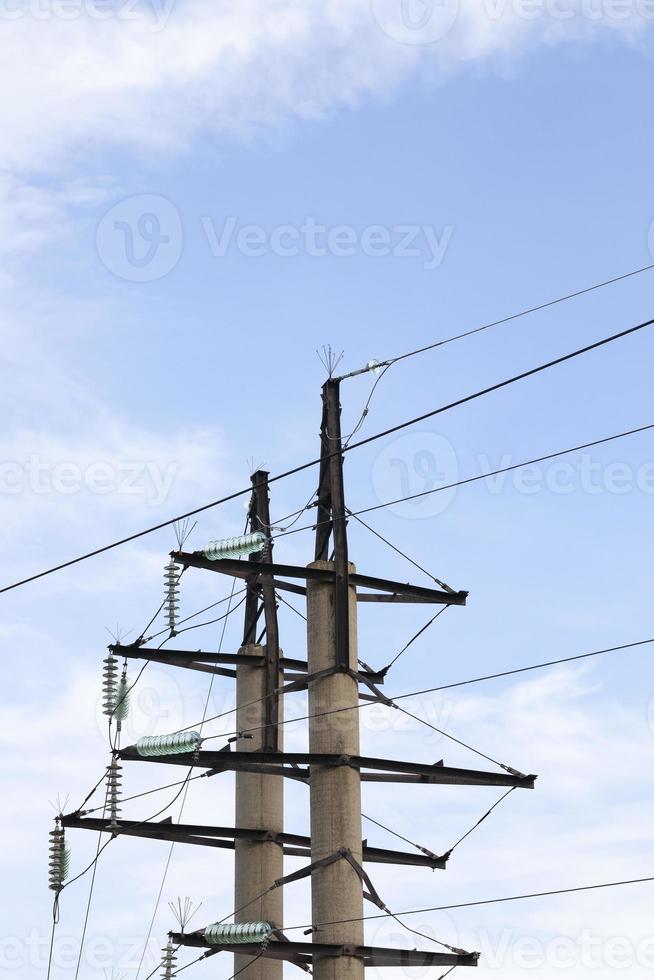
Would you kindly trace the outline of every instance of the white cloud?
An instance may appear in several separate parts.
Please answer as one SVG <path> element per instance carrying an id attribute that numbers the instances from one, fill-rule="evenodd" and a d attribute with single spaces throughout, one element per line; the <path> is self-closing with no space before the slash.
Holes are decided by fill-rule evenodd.
<path id="1" fill-rule="evenodd" d="M 453 70 L 457 65 L 499 54 L 521 54 L 533 44 L 594 37 L 599 31 L 612 31 L 632 40 L 650 23 L 647 2 L 605 0 L 543 0 L 535 4 L 514 0 L 445 0 L 444 5 L 425 0 L 375 0 L 242 0 L 238 4 L 223 2 L 144 3 L 135 11 L 118 1 L 109 20 L 94 19 L 92 0 L 72 4 L 71 20 L 57 16 L 56 0 L 24 3 L 21 16 L 11 20 L 1 5 L 0 106 L 4 123 L 4 166 L 45 171 L 83 145 L 119 144 L 150 152 L 154 149 L 178 150 L 203 131 L 241 130 L 298 119 L 316 118 L 341 106 L 351 106 L 367 95 L 387 93 L 419 65 L 438 72 Z M 46 11 L 41 17 L 34 16 L 34 8 Z"/>
<path id="2" fill-rule="evenodd" d="M 459 697 L 451 722 L 458 734 L 486 748 L 489 735 L 508 752 L 511 745 L 542 774 L 535 793 L 516 793 L 455 852 L 447 872 L 427 873 L 422 870 L 369 868 L 379 892 L 395 911 L 641 876 L 652 870 L 642 866 L 642 853 L 651 849 L 653 831 L 637 795 L 643 771 L 650 771 L 654 743 L 644 720 L 594 683 L 595 672 L 555 671 L 535 681 L 516 683 L 486 697 Z M 45 840 L 49 798 L 60 788 L 78 804 L 105 764 L 106 747 L 96 720 L 98 675 L 85 670 L 62 680 L 60 691 L 36 721 L 31 703 L 4 709 L 0 717 L 0 747 L 5 774 L 5 819 L 14 829 L 5 836 L 5 858 L 30 880 L 45 873 L 45 846 L 35 853 L 34 840 Z M 586 928 L 605 944 L 604 959 L 587 973 L 603 980 L 615 975 L 606 958 L 607 940 L 620 935 L 632 943 L 631 966 L 622 975 L 640 977 L 647 971 L 636 960 L 636 945 L 651 932 L 644 892 L 635 887 L 618 892 L 595 893 L 420 916 L 408 922 L 447 941 L 484 951 L 481 975 L 521 976 L 520 944 L 527 936 L 539 944 L 539 977 L 559 976 L 549 944 L 556 939 L 578 944 Z M 148 921 L 167 851 L 166 846 L 119 840 L 105 857 L 96 892 L 98 905 L 88 939 L 103 935 L 114 941 L 138 934 Z M 418 786 L 404 791 L 400 810 L 393 789 L 367 787 L 364 804 L 367 811 L 411 838 L 436 849 L 451 844 L 498 795 L 497 791 Z M 179 846 L 155 933 L 161 939 L 171 924 L 165 901 L 191 889 L 195 900 L 205 900 L 198 924 L 229 913 L 231 898 L 229 857 Z M 186 810 L 186 819 L 229 824 L 233 817 L 229 776 L 195 783 Z M 194 692 L 181 697 L 173 673 L 155 669 L 147 683 L 160 689 L 167 722 L 174 726 L 197 708 Z M 178 769 L 133 765 L 125 768 L 126 794 L 176 780 Z M 374 733 L 375 753 L 407 758 L 423 757 L 415 734 Z M 392 922 L 371 923 L 368 940 L 413 948 L 417 941 Z M 74 936 L 85 890 L 64 894 L 64 929 Z M 125 806 L 126 816 L 146 817 L 172 797 L 173 790 Z M 287 888 L 288 924 L 307 921 L 300 886 Z M 94 835 L 71 832 L 76 868 L 83 866 Z M 287 830 L 303 833 L 306 806 L 295 801 L 287 807 Z M 365 832 L 373 845 L 404 847 L 367 823 Z M 114 881 L 130 889 L 129 911 L 112 902 Z M 580 750 L 570 753 L 569 732 L 583 733 Z M 139 707 L 127 740 L 134 737 L 144 719 Z M 576 975 L 587 975 L 576 951 Z M 380 978 L 395 975 L 391 970 L 376 973 Z M 216 886 L 217 867 L 226 869 Z"/>

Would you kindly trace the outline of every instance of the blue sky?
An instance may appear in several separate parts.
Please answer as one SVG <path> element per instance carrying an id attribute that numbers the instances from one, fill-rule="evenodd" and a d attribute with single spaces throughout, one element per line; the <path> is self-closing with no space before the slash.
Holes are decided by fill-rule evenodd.
<path id="1" fill-rule="evenodd" d="M 105 22 L 90 3 L 62 8 L 32 3 L 2 11 L 3 170 L 0 185 L 3 446 L 1 506 L 6 583 L 248 484 L 250 459 L 276 473 L 316 455 L 323 370 L 314 350 L 326 343 L 343 352 L 342 371 L 393 356 L 654 261 L 652 254 L 651 19 L 648 3 L 544 4 L 473 4 L 413 5 L 403 26 L 399 3 L 350 0 L 202 5 L 178 0 L 174 6 L 110 4 Z M 471 592 L 468 608 L 449 611 L 398 661 L 387 690 L 401 692 L 650 637 L 652 438 L 646 433 L 514 476 L 371 514 L 369 522 L 441 579 Z M 649 647 L 585 663 L 415 701 L 418 713 L 496 758 L 540 776 L 535 793 L 516 793 L 455 854 L 446 873 L 376 870 L 377 888 L 392 909 L 445 904 L 645 875 L 651 842 L 652 682 Z M 98 711 L 101 664 L 110 628 L 139 633 L 161 600 L 164 562 L 175 538 L 168 530 L 3 596 L 4 698 L 0 739 L 4 766 L 3 856 L 13 888 L 3 916 L 2 969 L 9 977 L 39 978 L 50 919 L 46 853 L 52 801 L 58 793 L 78 804 L 102 772 L 109 754 Z M 647 331 L 350 454 L 346 469 L 348 503 L 358 508 L 653 422 L 650 400 L 653 336 Z M 654 958 L 645 886 L 416 918 L 417 927 L 485 954 L 477 976 L 610 977 L 641 977 Z M 651 272 L 393 366 L 378 385 L 363 431 L 366 436 L 651 316 Z M 165 845 L 119 840 L 99 867 L 81 977 L 135 976 L 165 861 Z M 446 850 L 497 798 L 493 791 L 416 787 L 399 807 L 392 793 L 367 789 L 366 811 L 436 851 Z M 171 922 L 166 903 L 181 894 L 203 902 L 202 921 L 224 917 L 231 909 L 230 858 L 179 847 L 175 853 L 141 977 L 151 971 Z M 134 706 L 129 735 L 177 728 L 201 715 L 207 681 L 149 667 Z M 382 717 L 364 723 L 364 747 L 392 756 L 476 766 L 475 758 L 420 726 L 399 730 Z M 375 665 L 387 662 L 427 618 L 423 609 L 365 610 L 360 615 L 361 656 Z M 54 978 L 74 977 L 88 881 L 64 891 Z M 425 577 L 354 524 L 350 552 L 360 571 L 403 579 Z M 194 786 L 184 816 L 228 824 L 231 782 Z M 241 531 L 245 511 L 240 500 L 200 516 L 190 545 Z M 185 615 L 225 595 L 229 584 L 189 571 L 181 589 Z M 315 477 L 305 473 L 273 488 L 273 517 L 281 518 L 310 499 Z M 372 385 L 367 375 L 343 384 L 344 429 L 355 424 Z M 277 557 L 302 564 L 312 557 L 310 532 L 279 540 Z M 302 622 L 286 609 L 281 616 L 284 649 L 300 657 L 305 645 Z M 307 825 L 307 795 L 289 789 L 287 828 L 300 834 Z M 287 923 L 305 922 L 307 891 L 297 884 L 287 894 Z M 71 833 L 75 870 L 91 858 L 94 841 Z M 414 941 L 386 923 L 368 937 L 399 946 Z M 129 791 L 157 786 L 156 773 L 127 771 Z M 216 711 L 231 704 L 230 682 L 218 681 L 211 694 Z M 219 642 L 215 626 L 186 635 L 208 650 Z M 131 816 L 148 817 L 164 795 L 132 804 Z M 193 968 L 227 980 L 230 960 Z M 228 625 L 224 649 L 237 648 L 240 612 Z M 288 746 L 303 746 L 304 728 L 288 726 Z M 393 847 L 393 839 L 368 826 L 370 842 Z"/>

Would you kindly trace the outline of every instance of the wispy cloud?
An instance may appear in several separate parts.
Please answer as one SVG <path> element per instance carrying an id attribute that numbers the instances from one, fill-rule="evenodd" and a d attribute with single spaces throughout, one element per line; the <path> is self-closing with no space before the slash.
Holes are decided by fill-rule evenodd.
<path id="1" fill-rule="evenodd" d="M 74 164 L 71 153 L 80 146 L 124 145 L 140 151 L 165 148 L 177 152 L 201 132 L 242 131 L 296 119 L 317 118 L 340 107 L 353 105 L 366 96 L 387 93 L 419 67 L 438 74 L 491 56 L 518 56 L 535 45 L 590 39 L 606 31 L 632 41 L 650 25 L 647 4 L 583 0 L 528 2 L 521 0 L 337 0 L 240 0 L 239 4 L 193 0 L 114 5 L 108 18 L 99 19 L 93 2 L 79 2 L 65 19 L 44 3 L 45 14 L 36 17 L 33 4 L 20 6 L 20 16 L 3 15 L 0 66 L 0 101 L 4 124 L 4 165 L 11 168 L 48 171 L 62 159 Z"/>

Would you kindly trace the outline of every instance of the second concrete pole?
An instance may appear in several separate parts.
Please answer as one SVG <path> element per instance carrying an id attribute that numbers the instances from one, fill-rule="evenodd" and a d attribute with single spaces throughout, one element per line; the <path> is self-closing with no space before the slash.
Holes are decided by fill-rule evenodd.
<path id="1" fill-rule="evenodd" d="M 283 888 L 276 889 L 262 898 L 257 898 L 276 880 L 283 877 L 284 871 L 282 846 L 271 841 L 257 841 L 237 840 L 235 847 L 235 909 L 243 909 L 235 915 L 235 922 L 268 921 L 279 927 L 283 926 Z M 279 833 L 283 832 L 283 777 L 237 771 L 235 823 L 237 828 L 264 830 Z M 265 723 L 265 703 L 259 700 L 265 695 L 265 668 L 250 665 L 237 668 L 237 727 L 240 732 L 255 729 Z M 257 960 L 247 956 L 235 955 L 235 972 L 247 969 L 244 974 L 247 980 L 282 980 L 284 963 L 263 957 Z M 262 732 L 253 731 L 253 739 L 239 739 L 236 746 L 239 751 L 263 751 Z M 262 657 L 264 651 L 262 646 L 249 645 L 242 648 L 243 653 Z M 283 729 L 280 729 L 280 742 L 279 751 L 283 751 Z M 279 686 L 284 681 L 280 672 Z"/>
<path id="2" fill-rule="evenodd" d="M 311 766 L 311 846 L 312 862 L 329 857 L 342 848 L 348 849 L 360 865 L 362 860 L 361 795 L 359 771 L 346 766 Z M 351 945 L 363 945 L 363 921 L 363 894 L 361 880 L 351 865 L 342 859 L 312 874 L 312 922 L 317 924 L 338 919 L 355 920 L 340 925 L 320 926 L 314 937 L 315 942 Z M 309 674 L 314 674 L 335 666 L 334 589 L 332 583 L 308 579 L 307 584 L 308 643 Z M 310 719 L 310 752 L 355 756 L 360 754 L 359 711 L 351 710 Z M 309 690 L 309 716 L 358 705 L 358 683 L 345 672 L 329 675 L 311 684 Z M 314 963 L 314 980 L 364 980 L 364 968 L 362 960 L 349 956 L 317 959 Z M 357 671 L 356 593 L 352 586 L 349 593 L 350 668 Z M 333 570 L 333 562 L 317 561 L 308 567 Z"/>

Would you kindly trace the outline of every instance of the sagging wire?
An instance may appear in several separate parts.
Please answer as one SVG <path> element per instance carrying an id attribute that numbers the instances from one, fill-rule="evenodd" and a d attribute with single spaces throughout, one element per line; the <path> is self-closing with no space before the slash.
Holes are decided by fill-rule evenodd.
<path id="1" fill-rule="evenodd" d="M 147 796 L 173 788 L 184 785 L 188 780 L 184 779 L 146 791 L 126 797 L 123 797 L 122 802 L 123 804 L 134 800 L 143 798 Z M 86 816 L 98 812 L 103 807 L 98 807 L 85 810 L 76 811 L 81 816 Z M 203 778 L 207 778 L 209 773 L 202 773 L 192 777 L 188 782 Z"/>
<path id="2" fill-rule="evenodd" d="M 95 860 L 93 867 L 83 926 L 82 934 L 80 940 L 79 950 L 75 974 L 75 980 L 78 980 L 88 925 L 96 878 L 98 862 L 102 839 L 102 832 L 98 833 Z M 105 804 L 103 810 L 103 819 L 106 814 L 108 806 L 111 807 L 112 791 L 112 782 L 109 770 L 107 771 L 107 781 L 105 793 Z M 112 820 L 115 819 L 112 810 Z"/>
<path id="3" fill-rule="evenodd" d="M 368 370 L 378 375 L 373 384 L 359 419 L 354 428 L 346 438 L 343 443 L 343 448 L 347 449 L 351 441 L 360 430 L 364 424 L 369 413 L 370 405 L 375 393 L 377 387 L 386 373 L 392 365 L 388 364 L 384 366 L 371 360 L 368 364 Z"/>
<path id="4" fill-rule="evenodd" d="M 384 675 L 389 671 L 412 644 L 451 606 L 445 604 L 441 609 L 424 624 L 410 639 L 388 664 L 379 672 Z"/>
<path id="5" fill-rule="evenodd" d="M 434 855 L 434 852 L 419 844 L 405 837 L 377 820 L 362 812 L 362 818 L 374 824 L 383 830 L 413 847 L 424 854 L 431 857 Z"/>
<path id="6" fill-rule="evenodd" d="M 352 517 L 395 552 L 406 560 L 416 568 L 425 574 L 443 589 L 451 593 L 455 591 L 446 583 L 435 576 L 406 553 L 395 545 L 383 535 L 372 527 L 366 522 L 362 520 L 358 514 L 346 507 L 347 516 Z"/>
<path id="7" fill-rule="evenodd" d="M 295 614 L 306 622 L 307 622 L 307 617 L 299 610 L 284 598 L 280 593 L 276 591 L 275 595 L 278 601 L 279 601 L 285 605 L 295 613 Z"/>
<path id="8" fill-rule="evenodd" d="M 186 617 L 179 620 L 179 625 L 180 625 L 220 605 L 230 601 L 230 599 L 247 591 L 247 587 L 234 593 L 234 596 L 229 595 L 205 607 Z M 149 642 L 168 632 L 167 630 L 163 630 L 148 637 L 143 638 L 143 642 Z"/>
<path id="9" fill-rule="evenodd" d="M 492 813 L 517 787 L 512 787 L 499 798 L 493 805 L 447 852 L 447 856 L 451 855 L 456 848 L 482 824 Z"/>
<path id="10" fill-rule="evenodd" d="M 389 699 L 391 703 L 397 710 L 419 722 L 432 730 L 482 758 L 498 766 L 508 773 L 519 778 L 524 778 L 525 774 L 499 761 L 457 738 L 434 725 L 425 719 L 411 712 Z"/>

